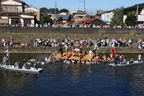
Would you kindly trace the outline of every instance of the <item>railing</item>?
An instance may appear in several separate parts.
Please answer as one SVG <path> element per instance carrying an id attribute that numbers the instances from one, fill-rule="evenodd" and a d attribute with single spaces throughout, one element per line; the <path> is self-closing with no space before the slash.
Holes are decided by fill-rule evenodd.
<path id="1" fill-rule="evenodd" d="M 0 19 L 0 24 L 7 24 L 8 22 L 8 20 L 6 19 Z"/>
<path id="2" fill-rule="evenodd" d="M 3 6 L 0 8 L 0 12 L 3 13 L 22 13 L 22 8 L 21 10 L 16 6 Z"/>

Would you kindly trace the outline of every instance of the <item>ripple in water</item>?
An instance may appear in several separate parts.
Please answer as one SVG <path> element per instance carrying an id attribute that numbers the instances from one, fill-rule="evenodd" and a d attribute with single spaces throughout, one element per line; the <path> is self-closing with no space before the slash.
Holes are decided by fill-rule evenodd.
<path id="1" fill-rule="evenodd" d="M 59 63 L 61 64 L 55 63 L 57 64 L 49 64 L 45 66 L 45 71 L 41 74 L 33 74 L 9 71 L 0 69 L 0 96 L 142 96 L 144 93 L 144 64 L 131 66 L 123 67 L 113 67 L 106 65 L 108 64 L 94 65 L 90 65 L 70 64 L 70 65 Z M 11 62 L 15 62 L 18 58 L 21 62 L 24 58 L 28 59 L 35 58 L 42 60 L 41 59 L 47 55 L 45 54 L 25 54 L 21 57 L 19 56 L 23 54 L 12 54 L 11 56 L 13 57 Z M 133 54 L 133 57 L 136 58 L 136 54 Z M 131 57 L 126 56 L 129 58 Z"/>

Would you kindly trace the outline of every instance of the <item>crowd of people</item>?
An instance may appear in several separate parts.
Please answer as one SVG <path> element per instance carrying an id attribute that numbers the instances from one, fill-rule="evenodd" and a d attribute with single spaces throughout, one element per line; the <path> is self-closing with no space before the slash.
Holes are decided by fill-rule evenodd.
<path id="1" fill-rule="evenodd" d="M 144 28 L 144 24 L 140 24 L 136 26 L 128 26 L 124 25 L 126 26 L 118 25 L 102 25 L 88 24 L 78 24 L 72 23 L 74 24 L 68 23 L 54 24 L 48 23 L 40 24 L 36 23 L 35 25 L 31 24 L 23 24 L 25 25 L 19 24 L 11 25 L 7 24 L 3 26 L 8 27 L 20 27 L 24 28 L 31 27 L 42 27 L 57 28 Z"/>
<path id="2" fill-rule="evenodd" d="M 35 59 L 33 59 L 26 61 L 24 58 L 23 63 L 22 65 L 18 60 L 14 65 L 14 67 L 19 68 L 23 68 L 30 69 L 31 65 L 32 66 L 35 68 L 37 68 L 38 63 L 39 64 L 44 65 L 47 63 L 53 62 L 51 63 L 59 62 L 63 62 L 67 64 L 73 63 L 88 64 L 95 64 L 108 63 L 123 64 L 127 64 L 127 61 L 124 55 L 119 55 L 114 53 L 116 52 L 113 52 L 113 54 L 108 55 L 110 56 L 106 56 L 105 53 L 103 56 L 99 54 L 96 54 L 96 50 L 98 50 L 94 48 L 93 50 L 89 50 L 89 53 L 85 52 L 83 56 L 87 55 L 88 53 L 89 59 L 81 60 L 80 58 L 79 60 L 73 59 L 65 59 L 54 57 L 57 55 L 55 54 L 54 53 L 49 56 L 49 58 L 45 57 L 41 62 Z M 7 66 L 9 58 L 8 45 L 8 43 L 5 47 L 5 54 L 2 60 L 2 64 L 6 66 Z M 141 62 L 141 58 L 142 58 L 141 54 L 139 52 L 138 58 L 138 62 Z M 62 54 L 61 57 L 63 57 L 63 53 L 64 52 L 59 52 L 62 47 L 63 50 L 62 46 L 58 46 L 61 48 L 58 48 L 58 53 L 61 53 Z M 133 57 L 131 57 L 131 60 L 130 58 L 129 63 L 133 63 L 134 61 Z M 96 55 L 97 57 L 95 60 Z"/>
<path id="3" fill-rule="evenodd" d="M 133 39 L 126 40 L 125 38 L 112 39 L 106 38 L 100 38 L 94 39 L 96 38 L 90 39 L 92 38 L 87 39 L 83 39 L 73 38 L 75 39 L 66 38 L 61 40 L 59 39 L 51 39 L 46 38 L 46 37 L 42 39 L 43 38 L 36 38 L 32 39 L 32 37 L 27 43 L 19 42 L 14 42 L 14 38 L 13 37 L 7 38 L 2 38 L 2 43 L 0 43 L 0 47 L 4 47 L 8 44 L 9 47 L 42 47 L 45 51 L 46 47 L 57 47 L 62 46 L 66 48 L 66 50 L 70 47 L 74 46 L 79 47 L 96 47 L 94 48 L 103 47 L 133 47 L 141 49 L 144 49 L 144 40 L 140 39 L 135 40 Z"/>
<path id="4" fill-rule="evenodd" d="M 41 62 L 35 59 L 33 59 L 26 61 L 28 60 L 23 59 L 23 62 L 19 62 L 18 60 L 13 64 L 14 66 L 14 68 L 25 69 L 31 69 L 29 68 L 33 67 L 35 71 L 36 70 L 38 69 L 40 65 L 44 65 L 45 63 L 45 61 L 41 61 Z M 5 55 L 4 56 L 2 60 L 1 66 L 9 67 L 10 63 L 9 65 L 9 57 Z"/>

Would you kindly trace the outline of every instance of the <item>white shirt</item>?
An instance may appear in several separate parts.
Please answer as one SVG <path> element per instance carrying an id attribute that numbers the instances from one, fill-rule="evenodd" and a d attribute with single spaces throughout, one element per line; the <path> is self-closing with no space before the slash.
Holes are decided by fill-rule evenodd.
<path id="1" fill-rule="evenodd" d="M 5 39 L 2 39 L 2 42 L 5 43 Z"/>
<path id="2" fill-rule="evenodd" d="M 141 60 L 141 55 L 138 55 L 138 60 Z"/>
<path id="3" fill-rule="evenodd" d="M 89 54 L 91 57 L 92 52 L 90 49 Z"/>

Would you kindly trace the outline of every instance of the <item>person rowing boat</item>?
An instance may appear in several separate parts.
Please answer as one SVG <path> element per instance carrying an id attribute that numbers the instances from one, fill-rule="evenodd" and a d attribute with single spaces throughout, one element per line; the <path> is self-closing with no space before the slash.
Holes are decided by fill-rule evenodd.
<path id="1" fill-rule="evenodd" d="M 133 57 L 132 56 L 129 62 L 129 63 L 133 63 L 134 61 Z"/>
<path id="2" fill-rule="evenodd" d="M 16 61 L 18 62 L 15 62 L 14 67 L 16 68 L 20 68 L 19 65 L 20 67 L 20 62 Z"/>
<path id="3" fill-rule="evenodd" d="M 2 60 L 2 64 L 6 66 L 7 64 L 8 57 L 7 59 L 6 55 L 5 54 Z"/>

